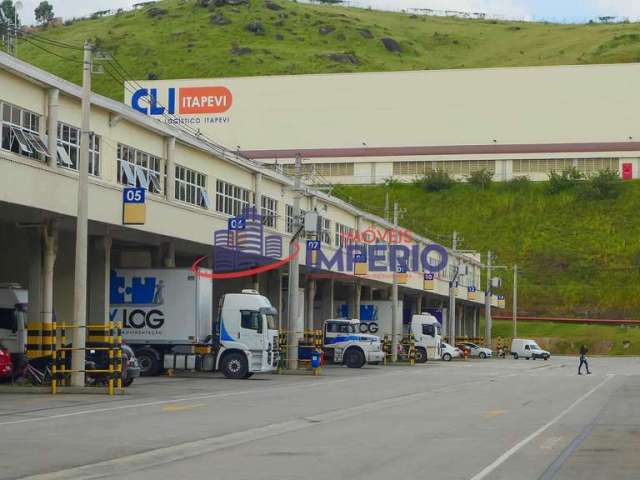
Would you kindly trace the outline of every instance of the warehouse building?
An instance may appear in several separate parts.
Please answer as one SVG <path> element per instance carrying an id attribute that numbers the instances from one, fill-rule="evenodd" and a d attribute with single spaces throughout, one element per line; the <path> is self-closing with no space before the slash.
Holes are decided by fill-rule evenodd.
<path id="1" fill-rule="evenodd" d="M 567 66 L 344 74 L 279 76 L 188 80 L 140 81 L 141 86 L 175 114 L 175 121 L 190 125 L 247 157 L 272 165 L 291 175 L 295 157 L 300 154 L 309 183 L 381 183 L 389 177 L 407 181 L 433 170 L 443 170 L 460 179 L 482 169 L 493 171 L 497 181 L 525 175 L 533 180 L 547 180 L 549 172 L 574 167 L 586 174 L 606 169 L 619 171 L 624 178 L 638 178 L 640 151 L 640 98 L 635 90 L 640 77 L 640 64 Z M 148 114 L 159 116 L 160 107 L 141 103 L 139 89 L 125 89 L 125 102 Z M 203 113 L 192 108 L 189 99 L 194 86 L 212 92 Z"/>
<path id="2" fill-rule="evenodd" d="M 300 195 L 302 210 L 319 212 L 323 228 L 318 239 L 327 258 L 346 246 L 351 235 L 364 231 L 389 232 L 395 228 L 387 221 L 306 185 L 296 189 L 290 177 L 137 111 L 117 101 L 95 94 L 91 95 L 91 123 L 89 198 L 88 322 L 98 324 L 109 320 L 109 279 L 112 268 L 190 267 L 198 257 L 209 256 L 209 265 L 215 264 L 214 233 L 228 228 L 230 218 L 237 218 L 249 208 L 260 212 L 264 219 L 260 231 L 265 238 L 281 237 L 281 245 L 287 246 L 292 237 L 294 195 Z M 2 114 L 2 142 L 0 150 L 0 283 L 19 283 L 29 289 L 29 324 L 50 323 L 53 317 L 69 323 L 73 316 L 74 255 L 81 114 L 81 87 L 0 52 L 0 110 Z M 299 274 L 305 300 L 299 315 L 306 328 L 318 327 L 321 321 L 337 315 L 336 305 L 346 303 L 356 313 L 362 300 L 388 300 L 394 275 L 371 271 L 359 272 L 324 263 L 311 269 L 302 255 Z M 420 268 L 403 273 L 399 291 L 407 313 L 448 305 L 449 281 L 457 265 L 462 274 L 456 289 L 458 334 L 478 336 L 479 312 L 485 297 L 480 285 L 482 265 L 480 256 L 446 251 L 449 261 L 447 268 L 436 273 L 428 285 Z M 286 311 L 286 266 L 250 277 L 213 282 L 215 295 L 248 287 L 256 288 L 271 299 L 280 312 Z M 146 218 L 137 225 L 123 224 L 123 190 L 126 186 L 146 188 Z M 434 243 L 413 232 L 405 232 L 419 249 Z M 437 263 L 443 256 L 434 251 L 429 260 Z M 266 245 L 276 257 L 277 241 Z"/>

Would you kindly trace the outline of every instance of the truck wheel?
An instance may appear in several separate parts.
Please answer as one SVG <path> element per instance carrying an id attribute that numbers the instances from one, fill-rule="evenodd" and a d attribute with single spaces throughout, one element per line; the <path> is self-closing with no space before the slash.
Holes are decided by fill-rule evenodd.
<path id="1" fill-rule="evenodd" d="M 141 376 L 154 376 L 159 374 L 161 369 L 160 361 L 159 361 L 155 352 L 151 350 L 146 349 L 142 349 L 135 352 L 136 357 L 138 360 L 140 367 L 140 372 Z"/>
<path id="2" fill-rule="evenodd" d="M 486 359 L 487 357 L 486 353 L 484 352 L 480 352 L 479 357 L 481 359 Z"/>
<path id="3" fill-rule="evenodd" d="M 225 356 L 222 362 L 222 367 L 221 369 L 226 378 L 233 379 L 242 379 L 247 378 L 248 368 L 246 358 L 241 353 L 230 353 L 229 355 Z"/>
<path id="4" fill-rule="evenodd" d="M 416 348 L 415 353 L 416 359 L 415 357 L 416 362 L 421 364 L 427 362 L 427 353 L 425 349 L 421 348 Z"/>
<path id="5" fill-rule="evenodd" d="M 123 379 L 122 383 L 124 387 L 128 387 L 131 386 L 134 381 L 134 378 L 125 378 L 127 379 Z"/>
<path id="6" fill-rule="evenodd" d="M 518 360 L 519 356 L 518 353 L 513 353 L 513 356 L 514 360 Z"/>
<path id="7" fill-rule="evenodd" d="M 445 353 L 442 357 L 443 360 L 448 362 L 452 360 L 452 358 L 451 354 L 447 353 Z"/>
<path id="8" fill-rule="evenodd" d="M 366 362 L 364 354 L 360 349 L 356 348 L 352 348 L 346 352 L 344 358 L 344 362 L 348 368 L 361 368 Z"/>

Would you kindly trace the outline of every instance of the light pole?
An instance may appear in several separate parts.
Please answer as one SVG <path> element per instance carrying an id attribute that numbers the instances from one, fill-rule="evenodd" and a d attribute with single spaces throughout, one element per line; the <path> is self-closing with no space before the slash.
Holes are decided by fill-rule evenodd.
<path id="1" fill-rule="evenodd" d="M 518 271 L 518 267 L 516 263 L 513 268 L 513 296 L 512 301 L 513 299 L 512 310 L 512 316 L 513 338 L 517 338 L 517 291 Z"/>
<path id="2" fill-rule="evenodd" d="M 88 181 L 90 126 L 90 117 L 92 58 L 92 46 L 87 40 L 84 45 L 81 136 L 80 153 L 77 166 L 79 175 L 77 201 L 76 247 L 75 252 L 74 291 L 74 317 L 72 363 L 72 385 L 76 387 L 85 387 L 85 377 L 84 370 L 85 366 L 87 291 L 87 259 L 88 237 Z"/>

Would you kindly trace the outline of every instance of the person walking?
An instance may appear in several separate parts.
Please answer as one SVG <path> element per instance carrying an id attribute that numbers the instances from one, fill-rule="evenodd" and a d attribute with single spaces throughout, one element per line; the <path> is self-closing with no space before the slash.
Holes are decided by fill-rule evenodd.
<path id="1" fill-rule="evenodd" d="M 591 374 L 588 363 L 586 355 L 589 349 L 585 346 L 587 345 L 582 345 L 580 349 L 580 359 L 578 373 L 580 375 L 582 375 L 582 372 L 581 372 L 583 365 L 586 367 L 587 374 Z"/>

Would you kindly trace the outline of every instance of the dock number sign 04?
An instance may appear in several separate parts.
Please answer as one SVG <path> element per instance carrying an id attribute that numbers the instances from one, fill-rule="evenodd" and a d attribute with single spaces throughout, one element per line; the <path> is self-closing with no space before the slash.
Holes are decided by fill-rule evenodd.
<path id="1" fill-rule="evenodd" d="M 123 225 L 141 225 L 145 223 L 146 217 L 145 188 L 123 188 Z"/>

